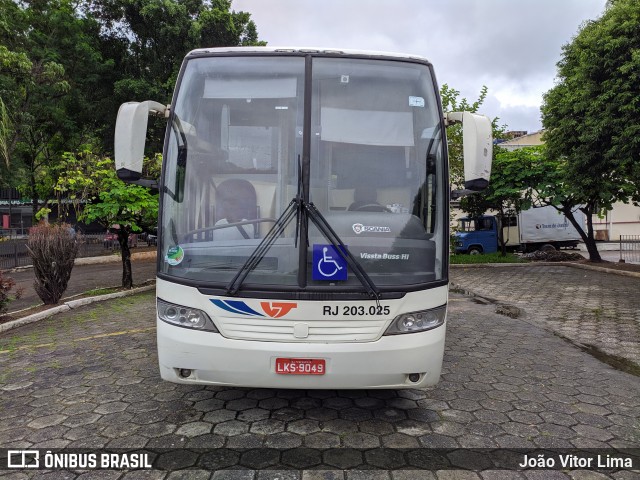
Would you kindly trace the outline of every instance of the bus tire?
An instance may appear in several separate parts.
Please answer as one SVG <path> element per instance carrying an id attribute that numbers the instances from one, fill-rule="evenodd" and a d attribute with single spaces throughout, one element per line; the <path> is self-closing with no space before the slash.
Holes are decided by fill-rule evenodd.
<path id="1" fill-rule="evenodd" d="M 471 255 L 479 255 L 483 253 L 482 248 L 478 246 L 473 246 L 468 249 L 468 254 Z"/>
<path id="2" fill-rule="evenodd" d="M 545 252 L 551 252 L 556 251 L 556 249 L 554 245 L 550 244 L 543 244 L 539 249 L 540 251 Z"/>

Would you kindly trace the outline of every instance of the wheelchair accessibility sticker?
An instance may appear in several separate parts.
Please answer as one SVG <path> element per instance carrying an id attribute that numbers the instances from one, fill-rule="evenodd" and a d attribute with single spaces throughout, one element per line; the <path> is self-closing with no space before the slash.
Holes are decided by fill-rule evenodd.
<path id="1" fill-rule="evenodd" d="M 333 245 L 313 244 L 313 261 L 312 280 L 336 281 L 341 280 L 347 280 L 347 262 L 337 251 Z"/>

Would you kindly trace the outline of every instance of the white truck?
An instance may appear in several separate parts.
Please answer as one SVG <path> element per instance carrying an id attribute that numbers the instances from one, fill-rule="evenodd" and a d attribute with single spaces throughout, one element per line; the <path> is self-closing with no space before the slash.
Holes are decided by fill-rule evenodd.
<path id="1" fill-rule="evenodd" d="M 559 212 L 552 206 L 545 206 L 522 211 L 518 215 L 507 217 L 505 221 L 501 223 L 498 218 L 492 215 L 484 215 L 478 218 L 461 218 L 458 222 L 458 230 L 455 235 L 455 253 L 467 253 L 471 254 L 490 253 L 498 251 L 500 247 L 498 233 L 498 228 L 502 228 L 506 246 L 510 249 L 519 249 L 526 252 L 538 250 L 556 250 L 560 248 L 575 248 L 581 240 L 581 236 L 565 216 Z M 584 214 L 578 210 L 573 213 L 579 223 L 584 224 Z"/>

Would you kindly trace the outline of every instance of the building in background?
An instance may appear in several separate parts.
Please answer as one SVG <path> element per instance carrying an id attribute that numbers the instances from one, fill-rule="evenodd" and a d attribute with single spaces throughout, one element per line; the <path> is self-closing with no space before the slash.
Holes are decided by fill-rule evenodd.
<path id="1" fill-rule="evenodd" d="M 543 130 L 531 133 L 527 133 L 526 131 L 521 131 L 507 132 L 505 135 L 506 140 L 502 141 L 498 144 L 500 148 L 503 148 L 510 151 L 526 147 L 538 146 L 543 144 L 542 137 Z M 522 132 L 522 135 L 511 135 L 509 134 L 517 134 Z"/>
<path id="2" fill-rule="evenodd" d="M 18 191 L 14 188 L 0 188 L 0 237 L 12 237 L 26 235 L 29 229 L 32 225 L 32 205 L 30 200 L 22 199 Z"/>
<path id="3" fill-rule="evenodd" d="M 17 189 L 13 188 L 0 188 L 0 239 L 15 238 L 19 238 L 28 235 L 29 229 L 38 222 L 33 217 L 33 205 L 31 199 L 22 197 Z M 65 211 L 64 221 L 72 225 L 75 229 L 84 233 L 95 234 L 104 232 L 104 227 L 96 222 L 87 225 L 77 220 L 74 208 L 70 208 Z M 52 210 L 47 216 L 48 221 L 54 222 L 59 220 L 58 205 L 57 200 L 53 200 L 46 206 Z M 71 201 L 63 199 L 63 203 Z"/>

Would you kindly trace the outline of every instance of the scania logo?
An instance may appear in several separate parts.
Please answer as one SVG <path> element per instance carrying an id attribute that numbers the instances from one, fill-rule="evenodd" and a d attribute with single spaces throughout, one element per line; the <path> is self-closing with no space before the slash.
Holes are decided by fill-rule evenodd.
<path id="1" fill-rule="evenodd" d="M 281 318 L 295 308 L 297 308 L 297 303 L 287 302 L 260 302 L 260 306 L 265 314 L 261 313 L 248 306 L 244 301 L 234 300 L 225 300 L 211 299 L 211 302 L 216 306 L 228 312 L 243 315 L 263 317 L 267 316 L 271 318 Z"/>
<path id="2" fill-rule="evenodd" d="M 391 232 L 390 227 L 382 226 L 367 226 L 357 223 L 352 225 L 353 231 L 358 235 L 362 233 L 387 233 Z"/>

